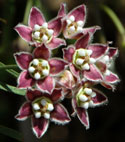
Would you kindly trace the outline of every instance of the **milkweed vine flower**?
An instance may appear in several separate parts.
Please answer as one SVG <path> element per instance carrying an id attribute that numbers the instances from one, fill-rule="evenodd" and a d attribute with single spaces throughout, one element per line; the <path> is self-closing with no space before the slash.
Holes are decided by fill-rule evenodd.
<path id="1" fill-rule="evenodd" d="M 96 64 L 97 66 L 101 72 L 103 76 L 103 82 L 102 80 L 101 84 L 108 89 L 110 89 L 114 90 L 115 88 L 115 84 L 119 82 L 120 80 L 118 76 L 116 75 L 118 74 L 113 73 L 110 68 L 112 64 L 112 62 L 114 59 L 118 54 L 118 49 L 111 47 L 109 47 L 107 52 L 100 60 L 99 62 L 98 60 Z"/>
<path id="2" fill-rule="evenodd" d="M 66 124 L 70 122 L 70 118 L 68 113 L 66 109 L 60 102 L 60 101 L 63 97 L 61 90 L 62 89 L 54 89 L 52 93 L 53 94 L 49 94 L 43 93 L 38 90 L 34 90 L 28 89 L 27 93 L 26 94 L 27 102 L 24 103 L 20 109 L 18 114 L 16 115 L 16 119 L 23 121 L 27 119 L 29 117 L 31 117 L 32 121 L 32 129 L 34 133 L 38 138 L 42 137 L 47 130 L 49 125 L 50 120 L 51 121 L 56 123 L 57 124 Z"/>
<path id="3" fill-rule="evenodd" d="M 98 68 L 97 68 L 95 64 L 97 60 L 99 60 L 106 52 L 108 48 L 108 46 L 107 45 L 99 44 L 90 44 L 91 38 L 91 34 L 88 33 L 76 41 L 75 45 L 71 45 L 67 48 L 63 49 L 64 57 L 65 60 L 69 62 L 69 65 L 70 69 L 74 76 L 77 76 L 75 77 L 80 78 L 80 74 L 85 78 L 88 80 L 93 81 L 101 81 L 103 78 L 101 73 Z"/>
<path id="4" fill-rule="evenodd" d="M 22 25 L 23 24 L 18 24 L 15 28 L 15 29 L 21 37 L 31 45 L 39 46 L 44 43 L 45 44 L 46 44 L 48 48 L 53 49 L 54 49 L 62 45 L 66 45 L 65 40 L 58 38 L 57 38 L 60 33 L 62 28 L 61 17 L 56 17 L 56 18 L 52 20 L 47 23 L 43 15 L 38 8 L 34 7 L 32 7 L 30 13 L 28 22 L 28 26 Z"/>
<path id="5" fill-rule="evenodd" d="M 83 35 L 84 33 L 84 35 L 89 32 L 92 34 L 94 34 L 96 30 L 99 30 L 100 28 L 99 26 L 95 26 L 87 28 L 83 28 L 84 25 L 86 21 L 86 6 L 83 4 L 75 8 L 67 14 L 66 11 L 66 6 L 65 4 L 61 4 L 61 7 L 59 12 L 58 13 L 58 17 L 62 17 L 63 29 L 63 34 L 65 38 L 70 39 L 77 39 Z"/>
<path id="6" fill-rule="evenodd" d="M 100 91 L 96 89 L 96 85 L 100 84 L 109 89 L 114 90 L 116 83 L 120 81 L 117 75 L 111 71 L 111 64 L 118 53 L 118 49 L 109 46 L 108 44 L 102 44 L 98 43 L 94 44 L 90 42 L 96 30 L 100 29 L 99 25 L 87 28 L 83 28 L 86 20 L 86 6 L 83 4 L 75 8 L 67 14 L 66 11 L 66 4 L 61 4 L 61 5 L 56 18 L 52 20 L 47 23 L 42 13 L 36 7 L 32 7 L 30 13 L 28 22 L 28 26 L 18 24 L 15 29 L 23 39 L 27 41 L 31 46 L 36 46 L 32 54 L 28 52 L 23 52 L 15 53 L 14 56 L 17 64 L 22 71 L 18 78 L 18 88 L 23 89 L 21 88 L 27 89 L 26 96 L 27 100 L 20 109 L 18 115 L 15 117 L 19 120 L 24 120 L 31 116 L 32 122 L 32 127 L 33 131 L 38 138 L 42 137 L 46 131 L 48 127 L 50 120 L 58 124 L 67 124 L 70 120 L 69 114 L 65 108 L 60 102 L 65 99 L 70 99 L 71 101 L 73 112 L 71 116 L 77 115 L 82 124 L 88 129 L 89 125 L 88 109 L 108 103 L 107 97 Z M 63 49 L 63 59 L 59 58 L 51 57 L 52 50 L 62 45 L 66 45 L 66 40 L 57 37 L 62 33 L 65 39 L 76 39 L 75 43 L 72 45 L 67 45 L 67 47 Z"/>
<path id="7" fill-rule="evenodd" d="M 87 81 L 83 81 L 79 82 L 78 79 L 77 81 L 71 72 L 67 70 L 65 70 L 59 78 L 58 76 L 58 84 L 60 84 L 63 91 L 63 93 L 65 96 L 65 98 L 70 98 L 72 102 L 73 111 L 72 116 L 75 117 L 73 116 L 77 115 L 82 124 L 88 129 L 89 127 L 89 122 L 88 111 L 87 113 L 88 108 L 94 108 L 94 107 L 103 105 L 107 103 L 108 101 L 107 97 L 100 91 L 94 88 L 95 83 L 93 82 Z"/>
<path id="8" fill-rule="evenodd" d="M 42 91 L 44 91 L 48 93 L 52 93 L 53 90 L 55 86 L 55 81 L 54 76 L 58 75 L 58 74 L 64 70 L 67 63 L 61 59 L 57 58 L 50 58 L 50 52 L 48 48 L 43 44 L 42 46 L 35 48 L 34 52 L 33 50 L 33 55 L 27 52 L 23 52 L 15 53 L 14 56 L 17 63 L 19 67 L 22 71 L 18 78 L 18 87 L 21 88 L 25 88 L 32 87 L 36 84 L 37 87 Z"/>

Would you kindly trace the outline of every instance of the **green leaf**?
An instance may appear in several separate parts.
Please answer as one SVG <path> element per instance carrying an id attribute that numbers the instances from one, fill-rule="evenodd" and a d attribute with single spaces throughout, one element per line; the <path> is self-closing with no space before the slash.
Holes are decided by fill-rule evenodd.
<path id="1" fill-rule="evenodd" d="M 26 92 L 26 90 L 24 89 L 19 89 L 16 87 L 6 84 L 2 82 L 0 82 L 0 89 L 5 91 L 13 93 L 19 95 L 25 96 Z"/>
<path id="2" fill-rule="evenodd" d="M 22 142 L 23 141 L 23 137 L 22 137 L 21 133 L 20 133 L 17 131 L 7 127 L 0 125 L 0 134 L 2 134 L 10 137 Z"/>
<path id="3" fill-rule="evenodd" d="M 4 69 L 9 73 L 15 77 L 17 78 L 19 75 L 20 74 L 12 69 L 9 69 L 8 70 L 7 66 L 10 68 L 12 66 L 10 65 L 6 65 L 1 62 L 0 63 L 0 69 Z M 14 67 L 17 67 L 15 64 Z"/>
<path id="4" fill-rule="evenodd" d="M 105 12 L 111 19 L 120 33 L 121 35 L 125 35 L 125 29 L 123 25 L 120 20 L 116 14 L 112 9 L 105 5 L 101 5 L 101 10 L 102 8 Z"/>

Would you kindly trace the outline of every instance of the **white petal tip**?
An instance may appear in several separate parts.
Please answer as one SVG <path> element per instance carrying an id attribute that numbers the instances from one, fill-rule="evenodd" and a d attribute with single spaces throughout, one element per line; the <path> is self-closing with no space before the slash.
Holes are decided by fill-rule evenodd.
<path id="1" fill-rule="evenodd" d="M 92 93 L 92 89 L 88 88 L 85 88 L 84 90 L 86 94 L 91 95 Z"/>
<path id="2" fill-rule="evenodd" d="M 74 22 L 75 20 L 75 18 L 72 14 L 69 18 L 70 21 Z"/>
<path id="3" fill-rule="evenodd" d="M 33 65 L 38 65 L 39 61 L 38 59 L 34 59 L 33 61 Z"/>
<path id="4" fill-rule="evenodd" d="M 31 74 L 32 73 L 35 71 L 35 68 L 33 67 L 29 67 L 28 70 Z"/>
<path id="5" fill-rule="evenodd" d="M 90 68 L 88 63 L 87 63 L 83 65 L 82 68 L 84 70 L 89 70 Z"/>
<path id="6" fill-rule="evenodd" d="M 46 69 L 42 71 L 42 72 L 44 76 L 48 76 L 49 74 L 49 70 Z"/>
<path id="7" fill-rule="evenodd" d="M 48 108 L 46 108 L 50 111 L 53 111 L 54 107 L 53 108 L 53 104 L 48 104 Z"/>

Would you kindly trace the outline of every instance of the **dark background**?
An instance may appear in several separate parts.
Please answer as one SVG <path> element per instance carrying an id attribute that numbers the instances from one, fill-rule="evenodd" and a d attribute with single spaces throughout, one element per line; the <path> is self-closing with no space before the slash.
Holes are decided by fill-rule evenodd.
<path id="1" fill-rule="evenodd" d="M 93 42 L 97 42 L 106 43 L 106 41 L 113 41 L 112 47 L 118 47 L 119 51 L 119 56 L 116 60 L 115 65 L 115 71 L 120 76 L 121 82 L 117 85 L 117 89 L 113 92 L 102 87 L 100 88 L 108 97 L 109 101 L 108 105 L 92 109 L 89 109 L 90 126 L 90 130 L 85 130 L 85 128 L 80 122 L 77 117 L 72 119 L 71 123 L 65 126 L 59 126 L 51 123 L 49 128 L 46 134 L 40 140 L 36 139 L 31 129 L 30 119 L 23 122 L 17 121 L 14 117 L 17 113 L 20 106 L 25 100 L 24 96 L 20 96 L 0 90 L 0 124 L 5 126 L 16 130 L 22 133 L 24 139 L 23 142 L 70 142 L 68 141 L 77 142 L 114 142 L 125 142 L 125 95 L 124 91 L 125 71 L 125 47 L 122 43 L 124 42 L 120 34 L 116 28 L 114 24 L 104 11 L 101 9 L 100 5 L 104 4 L 110 7 L 117 15 L 121 21 L 124 26 L 125 24 L 125 0 L 41 0 L 41 4 L 37 3 L 37 6 L 43 11 L 46 16 L 47 20 L 55 17 L 58 10 L 61 2 L 66 2 L 69 10 L 82 3 L 86 4 L 88 10 L 87 15 L 87 21 L 85 27 L 96 25 L 100 25 L 102 28 L 102 30 L 97 32 L 95 35 Z M 15 64 L 13 53 L 17 51 L 30 51 L 30 49 L 26 43 L 19 38 L 17 33 L 12 28 L 20 22 L 27 24 L 28 16 L 24 16 L 27 3 L 33 0 L 0 0 L 0 61 L 6 64 Z M 0 70 L 0 81 L 16 86 L 16 79 L 3 70 Z M 4 135 L 0 134 L 0 142 L 15 142 L 16 140 Z M 71 114 L 70 102 L 69 100 L 66 100 L 64 104 L 68 109 Z M 27 11 L 27 15 L 30 13 Z M 36 4 L 34 0 L 34 4 Z"/>

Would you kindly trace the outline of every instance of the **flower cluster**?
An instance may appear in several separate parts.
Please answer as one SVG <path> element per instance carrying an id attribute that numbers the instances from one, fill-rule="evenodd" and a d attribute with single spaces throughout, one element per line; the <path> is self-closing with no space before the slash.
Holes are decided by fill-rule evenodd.
<path id="1" fill-rule="evenodd" d="M 88 129 L 89 127 L 89 120 L 87 111 L 89 107 L 91 108 L 102 105 L 107 103 L 107 97 L 100 91 L 96 89 L 96 85 L 100 84 L 109 89 L 114 90 L 116 84 L 119 80 L 117 75 L 110 71 L 110 67 L 112 62 L 117 55 L 119 51 L 115 48 L 111 47 L 107 44 L 102 44 L 98 43 L 94 44 L 91 41 L 96 30 L 100 29 L 99 25 L 87 28 L 83 28 L 86 20 L 86 6 L 82 5 L 78 6 L 67 14 L 65 8 L 66 8 L 65 4 L 61 4 L 57 17 L 47 23 L 44 17 L 40 10 L 35 7 L 31 8 L 28 22 L 28 26 L 18 24 L 15 28 L 19 35 L 34 48 L 32 53 L 23 52 L 15 53 L 14 56 L 17 64 L 22 71 L 19 76 L 17 81 L 19 89 L 27 89 L 26 97 L 27 101 L 23 104 L 18 113 L 16 117 L 19 120 L 24 120 L 31 116 L 32 120 L 32 127 L 33 131 L 38 138 L 42 137 L 46 131 L 48 127 L 50 120 L 58 124 L 65 124 L 70 123 L 71 119 L 66 109 L 60 102 L 66 99 L 71 99 L 72 104 L 73 112 L 71 116 L 77 115 L 82 124 Z M 63 45 L 64 46 L 69 46 L 63 48 L 63 59 L 55 57 L 52 57 L 53 50 Z M 72 45 L 66 45 L 66 39 L 74 39 L 76 42 Z M 59 37 L 60 33 L 64 36 L 65 40 Z"/>

